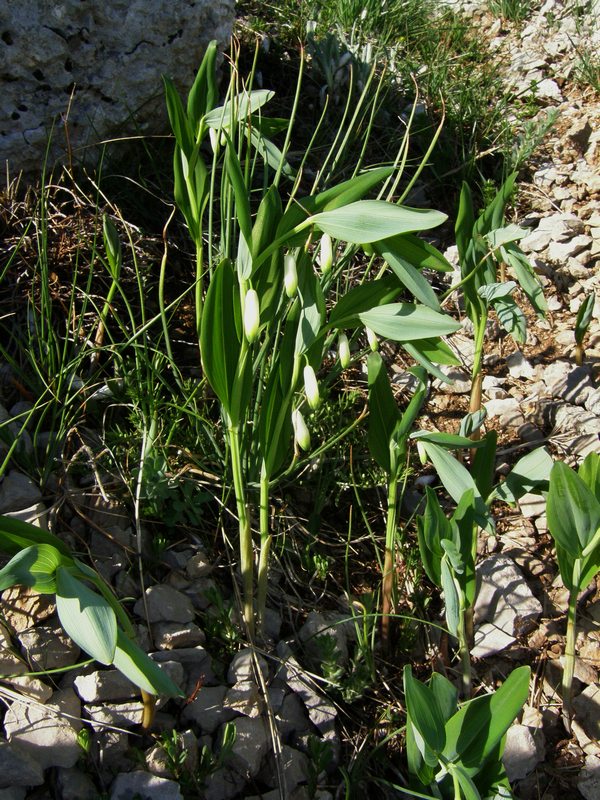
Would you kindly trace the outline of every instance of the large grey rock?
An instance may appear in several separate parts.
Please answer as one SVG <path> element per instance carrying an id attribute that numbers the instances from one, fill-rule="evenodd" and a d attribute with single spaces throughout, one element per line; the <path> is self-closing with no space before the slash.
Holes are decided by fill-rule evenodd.
<path id="1" fill-rule="evenodd" d="M 99 670 L 86 675 L 81 675 L 74 679 L 75 688 L 82 701 L 92 703 L 110 700 L 121 700 L 133 698 L 139 694 L 139 690 L 117 670 Z"/>
<path id="2" fill-rule="evenodd" d="M 148 621 L 152 623 L 159 622 L 172 622 L 185 623 L 190 622 L 194 619 L 195 613 L 192 603 L 186 595 L 167 585 L 156 585 L 146 589 L 146 603 L 148 615 Z M 141 598 L 135 605 L 134 612 L 141 616 L 145 616 L 145 609 Z"/>
<path id="3" fill-rule="evenodd" d="M 39 625 L 34 628 L 23 632 L 20 636 L 21 643 L 26 652 L 27 657 L 36 670 L 54 669 L 71 666 L 76 663 L 80 653 L 80 648 L 67 636 L 59 625 Z"/>
<path id="4" fill-rule="evenodd" d="M 42 498 L 41 491 L 31 478 L 15 470 L 10 470 L 0 485 L 0 515 L 10 511 L 16 511 L 36 505 Z"/>
<path id="5" fill-rule="evenodd" d="M 524 778 L 532 772 L 539 762 L 543 760 L 545 752 L 544 748 L 539 745 L 528 726 L 515 724 L 511 726 L 507 732 L 503 761 L 510 782 Z"/>
<path id="6" fill-rule="evenodd" d="M 267 680 L 269 672 L 268 663 L 264 657 L 250 648 L 246 648 L 236 653 L 230 665 L 228 672 L 228 680 L 232 683 L 244 682 L 254 680 L 256 676 L 256 665 L 260 668 L 264 680 Z"/>
<path id="7" fill-rule="evenodd" d="M 580 774 L 577 787 L 582 796 L 587 800 L 597 800 L 600 795 L 600 757 L 593 755 L 586 756 L 584 767 Z"/>
<path id="8" fill-rule="evenodd" d="M 182 715 L 182 719 L 187 722 L 192 722 L 198 725 L 203 734 L 212 734 L 222 724 L 236 717 L 236 712 L 224 706 L 224 700 L 227 690 L 226 686 L 218 686 L 214 687 L 202 687 L 195 700 L 185 706 Z"/>
<path id="9" fill-rule="evenodd" d="M 510 558 L 495 555 L 483 560 L 477 567 L 478 589 L 474 610 L 475 632 L 475 645 L 472 651 L 473 657 L 482 658 L 500 651 L 512 643 L 518 635 L 524 633 L 527 626 L 532 624 L 542 612 L 542 606 L 529 589 L 523 575 Z"/>
<path id="10" fill-rule="evenodd" d="M 85 148 L 112 136 L 130 133 L 165 133 L 167 119 L 161 87 L 161 74 L 170 74 L 181 90 L 190 86 L 206 45 L 213 37 L 225 44 L 229 37 L 234 13 L 234 0 L 110 0 L 100 3 L 84 3 L 74 0 L 49 3 L 44 0 L 24 0 L 18 3 L 3 3 L 0 7 L 0 58 L 3 75 L 3 90 L 0 96 L 0 163 L 9 160 L 12 170 L 38 171 L 43 159 L 48 133 L 54 121 L 68 114 L 69 139 L 76 158 Z M 66 141 L 59 123 L 54 133 L 51 158 L 65 156 Z"/>
<path id="11" fill-rule="evenodd" d="M 34 786 L 41 785 L 44 781 L 43 769 L 38 760 L 15 742 L 0 741 L 0 788 L 5 788 L 13 786 Z"/>
<path id="12" fill-rule="evenodd" d="M 236 734 L 235 741 L 232 747 L 230 758 L 228 762 L 229 766 L 245 777 L 255 777 L 260 769 L 262 760 L 269 748 L 270 740 L 267 724 L 263 718 L 238 717 L 231 724 L 235 726 Z"/>
<path id="13" fill-rule="evenodd" d="M 132 800 L 136 798 L 140 800 L 183 800 L 179 785 L 174 781 L 153 775 L 145 771 L 137 770 L 132 772 L 119 774 L 113 783 L 110 796 L 111 800 Z"/>
<path id="14" fill-rule="evenodd" d="M 32 757 L 36 760 L 42 769 L 55 766 L 64 767 L 74 767 L 82 752 L 77 739 L 78 732 L 81 728 L 80 713 L 80 701 L 70 688 L 55 692 L 50 701 L 45 705 L 14 701 L 6 713 L 4 725 L 8 740 L 16 743 Z"/>

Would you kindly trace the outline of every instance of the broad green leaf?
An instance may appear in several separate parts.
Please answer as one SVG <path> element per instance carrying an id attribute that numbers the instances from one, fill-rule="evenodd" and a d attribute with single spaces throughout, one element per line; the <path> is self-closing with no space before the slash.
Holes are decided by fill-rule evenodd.
<path id="1" fill-rule="evenodd" d="M 454 356 L 445 343 L 440 340 L 423 339 L 413 342 L 404 342 L 402 346 L 407 352 L 413 358 L 432 375 L 444 383 L 451 383 L 450 379 L 436 366 L 436 363 L 448 363 L 447 359 L 452 359 L 452 363 L 459 363 Z"/>
<path id="2" fill-rule="evenodd" d="M 416 419 L 426 398 L 427 390 L 427 372 L 421 367 L 414 367 L 410 371 L 417 379 L 417 383 L 412 396 L 393 432 L 393 437 L 399 446 L 400 452 L 405 455 L 406 449 L 406 440 L 414 425 Z"/>
<path id="3" fill-rule="evenodd" d="M 281 199 L 278 191 L 275 186 L 270 186 L 268 190 L 263 197 L 259 206 L 254 224 L 252 228 L 251 241 L 251 246 L 252 252 L 255 257 L 261 254 L 274 239 L 276 230 L 282 214 L 282 208 Z"/>
<path id="4" fill-rule="evenodd" d="M 495 249 L 502 245 L 522 239 L 527 235 L 528 231 L 514 224 L 509 224 L 497 229 L 489 231 L 485 236 L 491 247 Z"/>
<path id="5" fill-rule="evenodd" d="M 167 674 L 135 643 L 129 639 L 120 629 L 117 635 L 117 642 L 114 657 L 114 666 L 135 685 L 149 694 L 176 697 L 184 697 L 184 693 L 178 688 Z"/>
<path id="6" fill-rule="evenodd" d="M 449 263 L 439 250 L 429 243 L 410 233 L 404 233 L 385 241 L 390 246 L 403 258 L 414 266 L 420 269 L 431 269 L 443 272 L 450 272 L 454 269 L 453 265 Z"/>
<path id="7" fill-rule="evenodd" d="M 471 192 L 467 183 L 463 181 L 460 198 L 455 228 L 456 241 L 460 258 L 461 266 L 466 259 L 466 255 L 472 238 L 473 227 L 475 221 L 473 203 Z"/>
<path id="8" fill-rule="evenodd" d="M 501 253 L 506 263 L 509 264 L 519 284 L 526 295 L 535 311 L 539 316 L 543 316 L 547 310 L 547 304 L 543 293 L 543 289 L 528 260 L 521 250 L 513 245 L 507 245 L 501 248 Z"/>
<path id="9" fill-rule="evenodd" d="M 518 344 L 524 344 L 526 340 L 527 328 L 527 323 L 526 318 L 523 312 L 512 297 L 505 297 L 507 298 L 495 300 L 493 306 L 501 325 L 513 338 Z"/>
<path id="10" fill-rule="evenodd" d="M 578 470 L 578 475 L 590 489 L 597 499 L 600 501 L 600 455 L 597 453 L 589 453 L 580 466 Z"/>
<path id="11" fill-rule="evenodd" d="M 235 211 L 237 220 L 241 233 L 244 238 L 249 249 L 251 248 L 252 232 L 252 226 L 249 199 L 248 198 L 249 193 L 245 183 L 239 159 L 231 141 L 228 137 L 224 162 L 227 174 L 234 191 L 235 201 Z M 248 278 L 249 274 L 243 277 Z"/>
<path id="12" fill-rule="evenodd" d="M 464 800 L 481 800 L 481 796 L 477 788 L 466 770 L 459 764 L 452 765 L 451 771 L 457 778 Z"/>
<path id="13" fill-rule="evenodd" d="M 478 290 L 478 294 L 488 303 L 492 303 L 499 299 L 504 299 L 512 294 L 516 288 L 517 285 L 515 281 L 506 281 L 504 282 L 498 282 L 481 286 Z"/>
<path id="14" fill-rule="evenodd" d="M 285 157 L 280 149 L 270 140 L 253 128 L 250 131 L 251 142 L 266 164 L 271 167 L 274 171 L 278 170 L 281 164 L 281 173 L 290 180 L 294 180 L 297 174 Z"/>
<path id="15" fill-rule="evenodd" d="M 470 490 L 474 491 L 475 497 L 479 495 L 475 482 L 468 470 L 453 456 L 440 446 L 425 439 L 422 443 L 425 450 L 446 490 L 455 502 L 459 503 L 463 495 Z"/>
<path id="16" fill-rule="evenodd" d="M 70 574 L 66 568 L 59 566 L 56 571 L 56 597 L 57 609 L 61 624 L 66 632 L 76 644 L 93 658 L 105 665 L 113 663 L 117 638 L 117 625 L 114 611 L 106 600 Z"/>
<path id="17" fill-rule="evenodd" d="M 487 416 L 487 410 L 483 407 L 476 411 L 467 413 L 462 419 L 460 424 L 459 435 L 466 437 L 470 437 L 472 434 L 480 429 Z"/>
<path id="18" fill-rule="evenodd" d="M 447 315 L 436 312 L 427 307 L 406 303 L 393 303 L 381 306 L 359 314 L 361 322 L 379 335 L 394 341 L 411 343 L 415 340 L 447 335 L 459 329 L 460 325 Z"/>
<path id="19" fill-rule="evenodd" d="M 417 440 L 428 441 L 446 449 L 469 448 L 475 448 L 484 446 L 483 440 L 474 441 L 466 437 L 455 434 L 451 434 L 440 432 L 434 432 L 421 430 L 411 434 L 409 438 Z"/>
<path id="20" fill-rule="evenodd" d="M 393 395 L 384 363 L 378 351 L 369 354 L 367 361 L 369 396 L 369 413 L 368 444 L 371 455 L 383 470 L 390 476 L 391 464 L 390 446 L 393 432 L 400 418 L 400 413 Z"/>
<path id="21" fill-rule="evenodd" d="M 443 675 L 437 672 L 433 672 L 430 679 L 429 685 L 438 703 L 444 720 L 447 721 L 457 712 L 458 692 L 456 686 Z"/>
<path id="22" fill-rule="evenodd" d="M 426 503 L 424 515 L 417 517 L 417 527 L 419 548 L 422 562 L 427 575 L 434 584 L 441 588 L 441 561 L 443 557 L 443 552 L 441 541 L 450 537 L 451 533 L 450 523 L 443 512 L 436 494 L 430 487 L 426 487 Z"/>
<path id="23" fill-rule="evenodd" d="M 47 544 L 38 544 L 25 548 L 15 555 L 0 571 L 0 592 L 14 585 L 24 585 L 40 593 L 53 593 L 56 589 L 55 576 L 56 568 L 63 562 L 63 557 L 57 549 Z"/>
<path id="24" fill-rule="evenodd" d="M 227 101 L 224 105 L 212 109 L 204 116 L 203 121 L 207 127 L 216 129 L 227 128 L 231 125 L 232 117 L 234 124 L 239 119 L 245 119 L 269 102 L 274 95 L 274 92 L 267 90 L 254 90 L 250 92 L 243 92 L 239 94 L 232 100 Z"/>
<path id="25" fill-rule="evenodd" d="M 172 81 L 169 77 L 162 75 L 163 79 L 167 109 L 170 122 L 177 144 L 189 160 L 192 153 L 194 144 L 194 138 L 193 133 L 179 94 Z"/>
<path id="26" fill-rule="evenodd" d="M 594 293 L 591 293 L 586 296 L 579 309 L 577 314 L 575 326 L 575 340 L 577 344 L 581 345 L 590 323 L 595 303 L 595 297 Z"/>
<path id="27" fill-rule="evenodd" d="M 406 706 L 413 725 L 419 733 L 427 746 L 436 754 L 440 753 L 445 747 L 445 735 L 444 720 L 436 697 L 430 688 L 413 677 L 410 665 L 405 665 L 403 672 L 403 680 Z"/>
<path id="28" fill-rule="evenodd" d="M 495 693 L 484 695 L 464 704 L 461 708 L 446 724 L 446 742 L 443 752 L 444 758 L 456 763 L 460 763 L 470 777 L 475 776 L 488 758 L 492 754 L 526 701 L 529 693 L 530 667 L 522 666 L 512 671 L 504 683 Z"/>
<path id="29" fill-rule="evenodd" d="M 476 449 L 472 467 L 472 472 L 478 489 L 483 499 L 487 499 L 492 492 L 494 480 L 497 443 L 497 434 L 495 430 L 491 430 L 480 440 L 484 445 Z"/>
<path id="30" fill-rule="evenodd" d="M 374 307 L 388 303 L 396 298 L 401 290 L 401 286 L 395 275 L 386 276 L 354 287 L 340 297 L 331 312 L 327 328 L 349 328 L 359 324 L 359 314 L 368 311 Z"/>
<path id="31" fill-rule="evenodd" d="M 440 311 L 440 304 L 430 284 L 416 268 L 405 258 L 397 252 L 393 245 L 395 239 L 388 239 L 375 246 L 375 250 L 388 264 L 400 281 L 417 300 L 435 311 Z"/>
<path id="32" fill-rule="evenodd" d="M 70 558 L 70 550 L 63 541 L 53 534 L 27 522 L 5 516 L 0 516 L 0 551 L 10 554 L 17 553 L 23 548 L 36 544 L 47 544 L 57 549 L 63 556 Z"/>
<path id="33" fill-rule="evenodd" d="M 448 629 L 453 636 L 457 638 L 460 621 L 460 601 L 459 592 L 451 569 L 448 560 L 444 557 L 441 561 L 441 587 L 444 593 L 445 616 Z"/>
<path id="34" fill-rule="evenodd" d="M 322 327 L 325 315 L 325 302 L 319 281 L 308 258 L 299 258 L 297 262 L 298 278 L 298 297 L 300 301 L 300 314 L 297 331 L 294 354 L 296 357 L 305 353 L 317 339 Z"/>
<path id="35" fill-rule="evenodd" d="M 202 315 L 200 341 L 201 356 L 204 372 L 209 383 L 227 413 L 231 416 L 233 391 L 241 348 L 241 344 L 235 320 L 239 313 L 239 288 L 229 259 L 224 259 L 215 269 L 208 288 Z"/>
<path id="36" fill-rule="evenodd" d="M 356 244 L 371 243 L 382 240 L 401 233 L 425 230 L 438 226 L 445 221 L 446 215 L 438 211 L 407 208 L 376 200 L 360 200 L 340 208 L 315 214 L 311 218 L 312 223 L 322 232 L 329 233 L 332 237 Z"/>
<path id="37" fill-rule="evenodd" d="M 103 239 L 105 249 L 109 263 L 111 278 L 115 281 L 119 279 L 122 262 L 122 256 L 121 243 L 116 228 L 108 216 L 104 213 L 103 218 Z"/>
<path id="38" fill-rule="evenodd" d="M 187 104 L 187 115 L 194 131 L 197 132 L 202 117 L 213 108 L 218 96 L 218 90 L 216 78 L 217 43 L 214 39 L 208 44 L 193 84 L 188 95 Z"/>
<path id="39" fill-rule="evenodd" d="M 513 468 L 504 481 L 494 491 L 493 496 L 512 504 L 517 502 L 524 494 L 536 489 L 542 491 L 547 488 L 551 470 L 554 463 L 546 448 L 540 447 L 518 460 Z"/>
<path id="40" fill-rule="evenodd" d="M 434 780 L 434 767 L 437 766 L 437 760 L 434 755 L 427 747 L 418 733 L 415 729 L 409 714 L 406 723 L 406 753 L 408 768 L 410 774 L 416 776 L 423 786 L 428 786 Z M 425 751 L 426 758 L 423 757 L 421 750 Z M 419 739 L 419 743 L 417 745 L 417 739 Z M 429 765 L 435 761 L 434 765 Z"/>
<path id="41" fill-rule="evenodd" d="M 474 232 L 482 236 L 493 230 L 502 228 L 504 221 L 505 208 L 508 202 L 513 193 L 517 174 L 515 171 L 508 177 L 491 202 L 484 210 L 482 214 L 476 220 L 473 227 Z"/>
<path id="42" fill-rule="evenodd" d="M 572 469 L 562 462 L 556 462 L 551 470 L 547 506 L 548 527 L 555 541 L 574 558 L 580 558 L 585 548 L 595 535 L 600 525 L 600 503 L 586 484 Z"/>
<path id="43" fill-rule="evenodd" d="M 276 361 L 272 366 L 264 392 L 260 411 L 258 431 L 260 452 L 262 457 L 266 474 L 270 478 L 281 466 L 290 448 L 292 433 L 292 424 L 291 417 L 293 393 L 293 387 L 288 387 L 285 393 L 281 385 L 279 366 Z"/>

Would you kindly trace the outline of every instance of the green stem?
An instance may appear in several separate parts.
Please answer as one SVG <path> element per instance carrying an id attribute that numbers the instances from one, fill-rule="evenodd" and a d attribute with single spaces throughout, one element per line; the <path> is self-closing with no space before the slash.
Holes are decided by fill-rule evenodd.
<path id="1" fill-rule="evenodd" d="M 461 663 L 462 681 L 462 689 L 465 700 L 471 699 L 472 691 L 472 681 L 471 658 L 470 652 L 473 626 L 473 608 L 465 605 L 464 596 L 461 596 L 460 622 L 458 627 L 459 651 Z"/>
<path id="2" fill-rule="evenodd" d="M 567 727 L 570 733 L 570 723 L 572 711 L 572 683 L 574 674 L 575 662 L 576 627 L 576 616 L 581 567 L 581 560 L 576 558 L 573 568 L 573 581 L 569 596 L 564 664 L 562 683 L 563 713 Z"/>
<path id="3" fill-rule="evenodd" d="M 261 634 L 264 630 L 266 605 L 268 582 L 268 567 L 269 555 L 272 538 L 269 529 L 269 477 L 266 472 L 264 463 L 263 462 L 260 481 L 260 550 L 258 572 L 258 588 L 257 607 L 258 629 Z"/>
<path id="4" fill-rule="evenodd" d="M 397 508 L 397 476 L 394 470 L 388 484 L 388 499 L 384 564 L 382 578 L 382 616 L 381 629 L 383 650 L 386 656 L 389 652 L 390 642 L 390 617 L 393 605 L 394 579 L 394 552 L 396 532 Z"/>
<path id="5" fill-rule="evenodd" d="M 250 638 L 254 633 L 253 598 L 253 550 L 251 529 L 248 514 L 240 450 L 240 439 L 238 426 L 228 425 L 228 434 L 235 496 L 237 509 L 239 530 L 240 563 L 243 591 L 243 614 Z"/>
<path id="6" fill-rule="evenodd" d="M 195 293 L 196 323 L 196 328 L 198 340 L 200 340 L 201 322 L 203 306 L 204 273 L 202 240 L 201 238 L 196 241 L 196 270 Z"/>

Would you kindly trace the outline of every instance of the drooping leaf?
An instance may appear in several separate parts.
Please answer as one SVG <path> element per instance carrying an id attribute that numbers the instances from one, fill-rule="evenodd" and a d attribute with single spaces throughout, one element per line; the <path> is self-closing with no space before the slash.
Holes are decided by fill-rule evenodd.
<path id="1" fill-rule="evenodd" d="M 167 674 L 158 664 L 154 661 L 135 643 L 128 638 L 120 629 L 117 635 L 117 641 L 114 658 L 114 666 L 135 685 L 152 695 L 161 695 L 173 697 L 184 697 L 184 692 L 180 690 Z"/>
<path id="2" fill-rule="evenodd" d="M 547 309 L 547 304 L 543 293 L 543 289 L 528 260 L 521 250 L 514 245 L 509 244 L 501 248 L 501 253 L 506 263 L 509 264 L 520 286 L 528 298 L 533 308 L 539 316 L 544 316 Z"/>
<path id="3" fill-rule="evenodd" d="M 484 447 L 484 442 L 480 440 L 475 442 L 467 437 L 455 434 L 450 434 L 442 432 L 434 432 L 422 430 L 412 433 L 410 438 L 417 440 L 428 441 L 446 449 L 469 448 Z"/>
<path id="4" fill-rule="evenodd" d="M 457 505 L 465 493 L 471 490 L 478 496 L 479 494 L 475 482 L 468 470 L 453 456 L 443 448 L 423 438 L 422 443 L 428 456 L 432 462 L 445 488 Z"/>
<path id="5" fill-rule="evenodd" d="M 56 571 L 56 597 L 57 609 L 61 624 L 66 632 L 79 647 L 99 662 L 107 665 L 113 663 L 117 638 L 117 626 L 115 613 L 107 601 L 98 594 L 87 587 L 83 582 L 72 576 L 66 568 L 59 566 Z"/>
<path id="6" fill-rule="evenodd" d="M 420 269 L 431 269 L 442 272 L 451 272 L 454 268 L 437 248 L 412 233 L 404 233 L 385 241 L 390 246 L 403 258 L 414 266 Z"/>
<path id="7" fill-rule="evenodd" d="M 374 280 L 352 288 L 345 294 L 341 295 L 331 312 L 328 324 L 328 328 L 336 327 L 341 328 L 353 327 L 359 324 L 359 314 L 368 311 L 374 307 L 388 303 L 396 298 L 400 292 L 402 287 L 395 275 L 387 275 L 380 279 Z"/>
<path id="8" fill-rule="evenodd" d="M 55 575 L 56 569 L 63 561 L 63 557 L 57 549 L 47 544 L 40 544 L 27 547 L 16 554 L 0 571 L 0 592 L 14 585 L 21 585 L 26 586 L 40 593 L 53 593 L 56 589 Z"/>
<path id="9" fill-rule="evenodd" d="M 540 447 L 518 460 L 513 468 L 504 481 L 494 491 L 494 496 L 508 503 L 516 503 L 523 495 L 536 489 L 541 491 L 547 488 L 551 470 L 554 463 L 546 448 Z"/>
<path id="10" fill-rule="evenodd" d="M 250 132 L 251 142 L 266 164 L 276 171 L 281 167 L 281 173 L 290 180 L 294 180 L 297 174 L 296 170 L 289 163 L 282 152 L 271 140 L 260 134 L 258 130 L 252 128 Z"/>
<path id="11" fill-rule="evenodd" d="M 204 116 L 204 123 L 207 127 L 215 129 L 226 129 L 231 125 L 233 117 L 233 125 L 239 120 L 246 119 L 266 104 L 274 96 L 274 92 L 267 90 L 253 90 L 249 92 L 245 91 L 238 94 L 233 100 L 229 100 L 222 106 L 215 107 Z"/>
<path id="12" fill-rule="evenodd" d="M 405 665 L 403 672 L 403 682 L 406 706 L 412 723 L 428 747 L 436 755 L 444 749 L 446 739 L 444 721 L 436 696 L 429 687 L 414 678 L 410 665 Z"/>
<path id="13" fill-rule="evenodd" d="M 354 244 L 370 243 L 382 240 L 401 233 L 425 230 L 438 226 L 445 221 L 446 215 L 439 211 L 408 208 L 377 200 L 360 200 L 336 209 L 315 214 L 310 218 L 314 225 L 324 233 L 328 233 L 333 237 Z"/>
<path id="14" fill-rule="evenodd" d="M 63 557 L 70 558 L 70 551 L 64 542 L 55 535 L 29 523 L 12 517 L 0 516 L 0 551 L 10 554 L 18 553 L 22 549 L 37 544 L 47 544 L 57 549 Z"/>
<path id="15" fill-rule="evenodd" d="M 523 312 L 512 297 L 505 297 L 507 298 L 495 300 L 493 306 L 501 325 L 512 337 L 518 344 L 525 344 L 527 333 L 527 323 L 526 318 Z"/>
<path id="16" fill-rule="evenodd" d="M 502 245 L 522 239 L 528 234 L 527 230 L 514 224 L 509 224 L 497 229 L 489 231 L 485 236 L 491 247 L 495 249 Z"/>
<path id="17" fill-rule="evenodd" d="M 424 339 L 429 339 L 433 336 L 444 336 L 454 332 L 459 329 L 460 325 L 447 315 L 436 312 L 429 308 L 408 303 L 393 303 L 381 306 L 359 314 L 361 322 L 379 335 L 394 341 L 411 343 L 415 340 Z"/>
<path id="18" fill-rule="evenodd" d="M 402 346 L 411 357 L 432 375 L 442 382 L 450 385 L 451 381 L 436 365 L 436 363 L 447 363 L 458 364 L 452 352 L 442 340 L 424 339 L 412 342 L 403 342 Z"/>
<path id="19" fill-rule="evenodd" d="M 481 286 L 478 290 L 478 294 L 488 303 L 492 303 L 499 299 L 504 299 L 512 294 L 516 288 L 517 285 L 515 281 L 506 281 L 504 282 L 498 282 Z"/>
<path id="20" fill-rule="evenodd" d="M 547 506 L 548 527 L 555 541 L 574 558 L 579 558 L 600 527 L 600 503 L 590 489 L 577 473 L 563 462 L 556 462 L 551 470 Z"/>
<path id="21" fill-rule="evenodd" d="M 466 437 L 470 437 L 472 434 L 480 429 L 487 416 L 487 411 L 484 406 L 476 411 L 467 413 L 460 422 L 459 435 Z"/>
<path id="22" fill-rule="evenodd" d="M 394 248 L 395 239 L 389 239 L 375 245 L 375 250 L 388 264 L 400 281 L 417 300 L 435 311 L 440 311 L 440 304 L 430 284 L 416 268 Z"/>

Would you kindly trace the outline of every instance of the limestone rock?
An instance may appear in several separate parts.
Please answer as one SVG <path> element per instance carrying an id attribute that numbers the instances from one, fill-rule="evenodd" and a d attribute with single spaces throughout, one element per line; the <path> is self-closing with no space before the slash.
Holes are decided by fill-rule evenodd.
<path id="1" fill-rule="evenodd" d="M 21 643 L 26 652 L 27 657 L 36 670 L 60 668 L 70 666 L 76 663 L 81 649 L 68 637 L 59 625 L 39 625 L 34 628 L 23 632 L 20 636 Z"/>
<path id="2" fill-rule="evenodd" d="M 228 672 L 228 679 L 231 684 L 254 680 L 256 675 L 256 665 L 258 665 L 264 680 L 267 680 L 269 672 L 268 662 L 263 656 L 249 648 L 237 652 L 230 665 Z"/>
<path id="3" fill-rule="evenodd" d="M 195 699 L 184 707 L 182 719 L 187 722 L 192 722 L 198 725 L 202 734 L 213 734 L 220 725 L 235 718 L 236 714 L 232 709 L 225 707 L 224 700 L 227 690 L 226 686 L 202 687 Z"/>
<path id="4" fill-rule="evenodd" d="M 4 3 L 0 12 L 1 56 L 5 76 L 0 104 L 0 118 L 4 121 L 0 137 L 0 161 L 10 160 L 12 171 L 37 171 L 42 163 L 49 129 L 53 121 L 69 110 L 69 137 L 77 158 L 84 147 L 116 134 L 137 133 L 166 133 L 167 127 L 161 85 L 161 74 L 170 74 L 179 89 L 189 89 L 206 46 L 213 37 L 223 43 L 228 40 L 234 15 L 234 1 L 176 0 L 148 3 L 143 0 L 112 0 L 99 4 L 82 3 L 72 0 L 48 5 L 44 0 L 24 0 L 19 3 Z M 65 155 L 65 138 L 55 130 L 50 159 Z"/>
<path id="5" fill-rule="evenodd" d="M 139 694 L 139 690 L 121 673 L 117 670 L 101 670 L 85 675 L 80 675 L 74 680 L 75 689 L 82 700 L 87 703 L 94 703 L 104 701 L 112 701 L 133 698 Z"/>
<path id="6" fill-rule="evenodd" d="M 16 511 L 36 505 L 42 498 L 41 491 L 31 478 L 13 469 L 9 471 L 0 485 L 0 514 L 4 514 L 10 511 Z"/>
<path id="7" fill-rule="evenodd" d="M 159 622 L 152 625 L 152 636 L 156 647 L 161 650 L 170 650 L 182 647 L 191 647 L 204 644 L 206 639 L 204 633 L 195 623 L 191 622 L 184 624 L 172 622 Z"/>
<path id="8" fill-rule="evenodd" d="M 15 786 L 37 786 L 43 784 L 44 780 L 43 769 L 38 759 L 16 742 L 0 741 L 0 788 Z"/>
<path id="9" fill-rule="evenodd" d="M 600 757 L 595 755 L 588 755 L 585 761 L 585 765 L 580 775 L 577 787 L 582 796 L 587 800 L 596 800 L 600 795 Z"/>
<path id="10" fill-rule="evenodd" d="M 6 713 L 4 725 L 8 740 L 16 743 L 32 757 L 36 760 L 42 769 L 55 766 L 73 767 L 82 753 L 77 740 L 77 734 L 81 728 L 80 715 L 81 711 L 79 699 L 70 688 L 55 692 L 47 705 L 30 704 L 18 701 L 14 701 Z"/>
<path id="11" fill-rule="evenodd" d="M 185 623 L 190 622 L 194 619 L 195 613 L 192 603 L 186 595 L 167 585 L 155 585 L 146 589 L 146 600 L 149 622 L 172 622 Z M 142 617 L 146 614 L 143 601 L 139 599 L 134 608 L 135 613 Z"/>
<path id="12" fill-rule="evenodd" d="M 122 773 L 117 776 L 112 785 L 111 790 L 110 800 L 132 800 L 135 796 L 139 800 L 183 800 L 179 785 L 175 781 L 156 776 L 148 772 L 139 770 L 128 773 Z"/>
<path id="13" fill-rule="evenodd" d="M 255 777 L 259 772 L 262 760 L 269 748 L 270 740 L 268 729 L 265 720 L 261 718 L 239 717 L 230 724 L 235 725 L 236 735 L 229 761 L 229 765 L 242 775 L 248 777 Z"/>
<path id="14" fill-rule="evenodd" d="M 528 726 L 515 724 L 510 727 L 507 732 L 503 762 L 510 782 L 524 778 L 532 772 L 543 759 L 546 750 L 538 745 Z"/>

